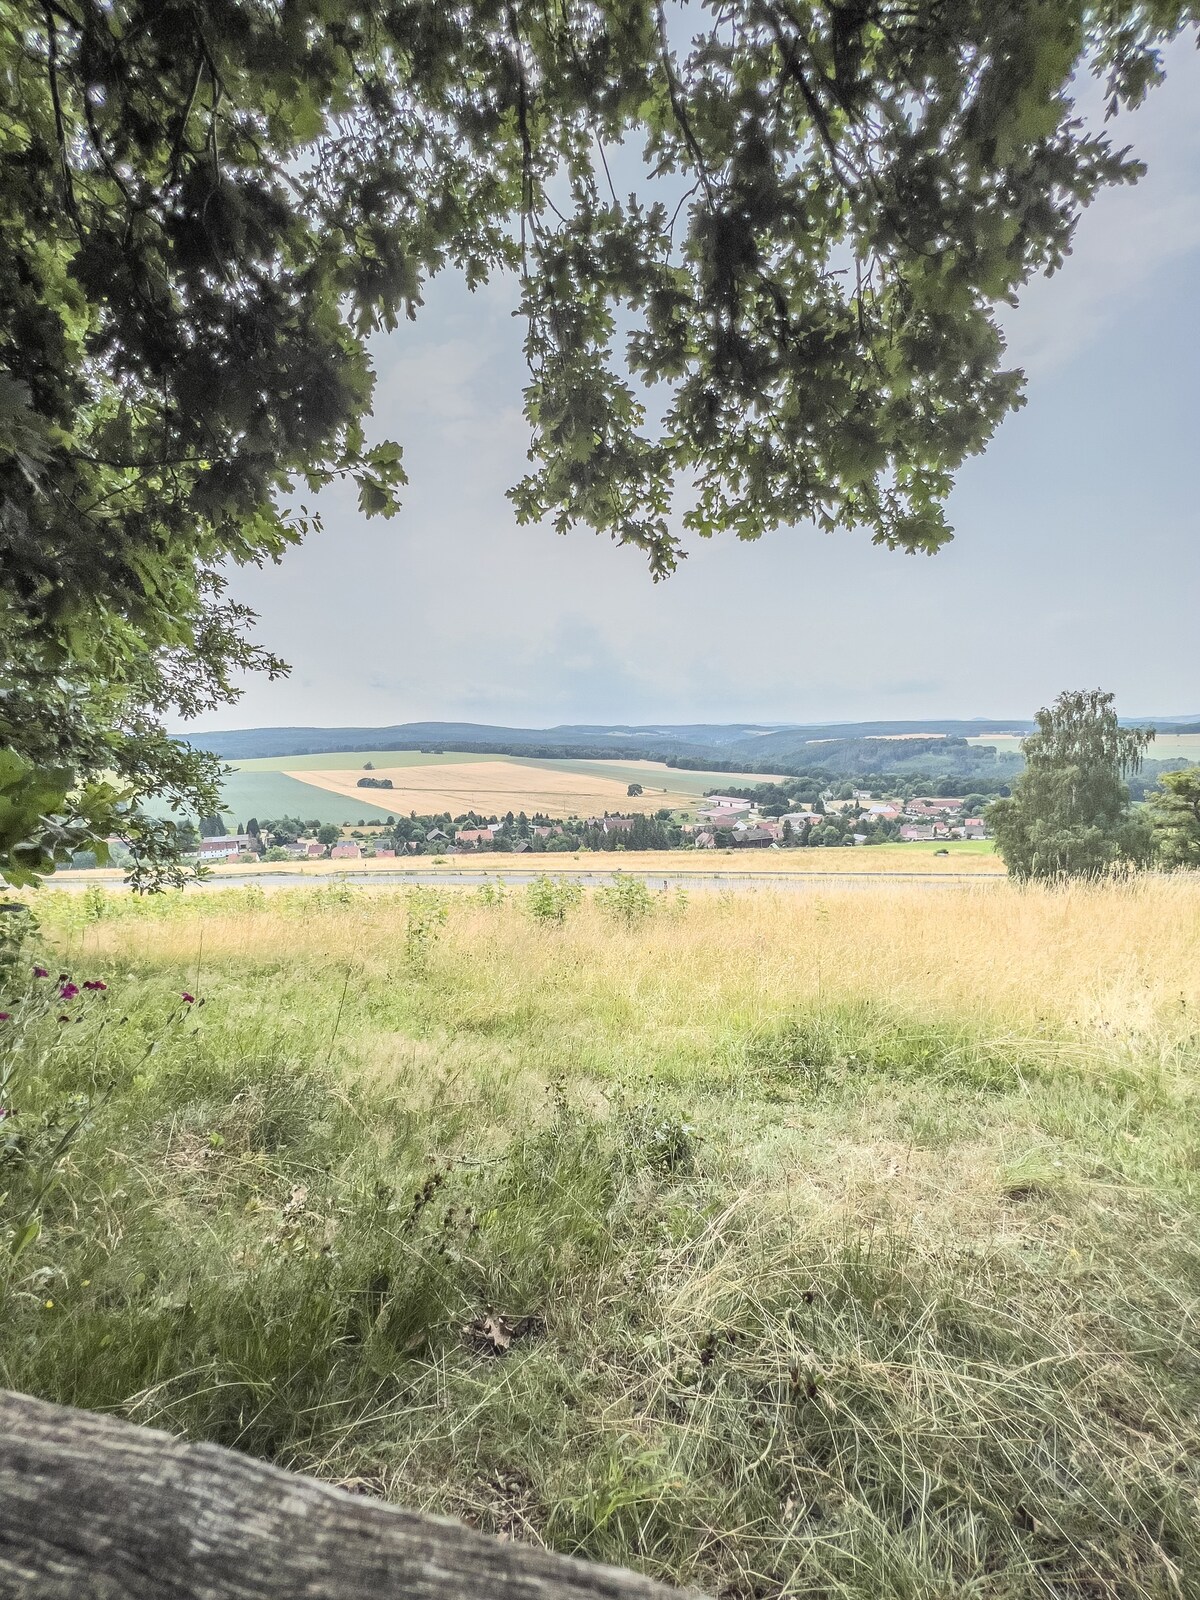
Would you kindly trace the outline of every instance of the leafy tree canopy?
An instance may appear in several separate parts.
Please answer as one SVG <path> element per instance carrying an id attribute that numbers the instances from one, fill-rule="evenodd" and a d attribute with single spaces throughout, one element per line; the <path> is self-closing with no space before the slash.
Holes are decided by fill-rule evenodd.
<path id="1" fill-rule="evenodd" d="M 1037 712 L 1037 731 L 1021 742 L 1027 768 L 1013 783 L 1011 796 L 995 801 L 986 812 L 999 852 L 1012 875 L 1019 879 L 1097 877 L 1118 867 L 1144 865 L 1153 846 L 1146 822 L 1131 813 L 1126 777 L 1140 766 L 1144 751 L 1155 735 L 1150 729 L 1120 727 L 1111 694 L 1095 690 L 1062 693 L 1050 708 Z"/>
<path id="2" fill-rule="evenodd" d="M 1149 809 L 1155 831 L 1157 851 L 1164 863 L 1171 866 L 1200 867 L 1200 765 L 1162 774 L 1158 789 L 1151 794 Z"/>
<path id="3" fill-rule="evenodd" d="M 233 697 L 238 673 L 284 666 L 247 637 L 251 616 L 227 595 L 228 565 L 275 561 L 313 526 L 304 497 L 349 476 L 365 513 L 392 516 L 405 478 L 398 444 L 366 437 L 373 382 L 367 337 L 416 314 L 427 277 L 451 269 L 473 286 L 502 270 L 520 274 L 530 374 L 531 471 L 511 492 L 519 518 L 590 527 L 642 548 L 656 577 L 680 559 L 671 485 L 685 484 L 684 529 L 752 538 L 782 521 L 861 526 L 887 545 L 933 552 L 949 535 L 942 508 L 955 470 L 1021 398 L 993 313 L 1034 273 L 1061 263 L 1081 205 L 1140 170 L 1128 152 L 1073 117 L 1069 81 L 1082 59 L 1106 80 L 1111 111 L 1137 103 L 1160 74 L 1160 44 L 1197 19 L 1195 0 L 912 0 L 742 0 L 703 7 L 636 0 L 147 0 L 0 0 L 0 738 L 15 758 L 0 770 L 0 862 L 7 877 L 27 879 L 88 837 L 115 828 L 131 841 L 144 876 L 169 871 L 176 836 L 136 807 L 151 791 L 194 813 L 216 806 L 217 764 L 165 737 L 165 718 L 194 716 Z M 641 158 L 640 193 L 622 193 L 611 177 Z M 661 385 L 661 420 L 650 426 L 642 395 Z"/>

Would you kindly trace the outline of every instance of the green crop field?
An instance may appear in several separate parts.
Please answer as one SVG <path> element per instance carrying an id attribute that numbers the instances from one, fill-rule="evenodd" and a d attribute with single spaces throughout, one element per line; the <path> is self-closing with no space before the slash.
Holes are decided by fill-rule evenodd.
<path id="1" fill-rule="evenodd" d="M 374 791 L 371 799 L 346 798 L 293 778 L 281 771 L 266 769 L 243 769 L 239 767 L 225 780 L 223 814 L 236 822 L 245 822 L 251 817 L 262 819 L 290 816 L 330 823 L 345 824 L 362 819 L 382 822 L 389 813 L 389 807 L 379 804 Z"/>
<path id="2" fill-rule="evenodd" d="M 345 752 L 239 759 L 231 763 L 241 770 L 289 772 L 307 770 L 350 770 L 363 767 L 368 761 L 379 767 L 398 767 L 478 762 L 481 756 L 458 752 L 448 752 L 441 755 L 419 751 L 386 750 Z"/>
<path id="3" fill-rule="evenodd" d="M 373 800 L 344 797 L 290 777 L 282 771 L 259 767 L 243 770 L 240 766 L 224 781 L 222 814 L 231 826 L 246 822 L 252 817 L 262 820 L 289 816 L 326 823 L 347 824 L 360 819 L 382 822 L 390 811 Z M 154 814 L 166 814 L 166 806 L 151 801 L 146 808 Z"/>

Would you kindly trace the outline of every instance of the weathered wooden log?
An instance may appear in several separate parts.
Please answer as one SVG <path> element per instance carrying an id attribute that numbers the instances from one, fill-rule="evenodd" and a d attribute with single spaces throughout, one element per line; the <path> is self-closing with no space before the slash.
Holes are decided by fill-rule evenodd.
<path id="1" fill-rule="evenodd" d="M 679 1600 L 679 1594 L 630 1571 L 559 1556 L 535 1547 L 488 1538 L 454 1522 L 392 1507 L 271 1466 L 214 1445 L 188 1443 L 153 1429 L 0 1391 L 0 1596 L 5 1600 L 461 1600 Z"/>

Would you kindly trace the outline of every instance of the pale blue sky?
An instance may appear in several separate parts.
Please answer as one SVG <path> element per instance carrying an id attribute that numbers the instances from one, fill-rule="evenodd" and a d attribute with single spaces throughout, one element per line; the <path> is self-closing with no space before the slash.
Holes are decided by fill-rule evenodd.
<path id="1" fill-rule="evenodd" d="M 1173 49 L 1167 84 L 1119 129 L 1151 167 L 1140 186 L 1104 194 L 1080 224 L 1074 256 L 1056 278 L 1034 284 L 1007 320 L 1012 357 L 1028 371 L 1028 403 L 962 473 L 950 509 L 958 538 L 933 560 L 875 550 L 861 533 L 784 529 L 755 545 L 695 541 L 677 577 L 653 586 L 640 556 L 582 532 L 568 538 L 515 525 L 504 491 L 524 470 L 520 325 L 511 318 L 512 287 L 500 283 L 472 297 L 449 279 L 431 285 L 420 319 L 377 342 L 376 432 L 402 441 L 411 482 L 403 515 L 389 523 L 361 519 L 351 493 L 331 489 L 320 502 L 326 528 L 277 568 L 237 575 L 233 592 L 260 612 L 259 638 L 293 663 L 289 681 L 250 684 L 242 701 L 203 725 L 378 724 L 438 717 L 539 725 L 562 721 L 816 720 L 1029 714 L 1064 687 L 1110 687 L 1123 714 L 1200 712 L 1200 513 L 1196 481 L 1200 452 L 1200 55 L 1184 44 Z"/>

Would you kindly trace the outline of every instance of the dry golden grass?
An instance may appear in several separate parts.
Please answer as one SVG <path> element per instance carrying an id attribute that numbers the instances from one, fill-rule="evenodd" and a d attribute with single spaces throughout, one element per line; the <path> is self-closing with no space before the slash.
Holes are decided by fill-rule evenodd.
<path id="1" fill-rule="evenodd" d="M 269 887 L 306 879 L 325 880 L 364 872 L 382 879 L 474 874 L 545 873 L 549 875 L 588 876 L 619 871 L 652 879 L 772 877 L 776 875 L 874 877 L 882 873 L 958 876 L 965 874 L 1002 881 L 1007 875 L 1002 863 L 990 850 L 973 844 L 965 848 L 951 844 L 948 856 L 939 856 L 920 845 L 780 850 L 750 850 L 545 853 L 523 856 L 494 852 L 472 852 L 444 857 L 399 857 L 353 861 L 325 859 L 259 864 L 224 863 L 210 868 L 214 880 L 253 880 Z M 124 881 L 119 870 L 74 872 L 68 869 L 55 873 L 54 884 L 75 887 L 93 883 L 112 888 Z"/>
<path id="2" fill-rule="evenodd" d="M 652 1051 L 664 1036 L 753 1024 L 812 1001 L 875 999 L 906 1013 L 984 1022 L 1007 1031 L 1066 1026 L 1082 1038 L 1169 1042 L 1192 1032 L 1200 1015 L 1200 877 L 1148 877 L 1123 884 L 1048 889 L 1000 883 L 823 885 L 810 893 L 696 894 L 681 910 L 672 894 L 642 924 L 618 929 L 590 897 L 562 928 L 545 929 L 526 915 L 520 889 L 499 907 L 483 904 L 473 889 L 447 890 L 451 913 L 437 955 L 487 1009 L 502 991 L 507 1008 L 580 1013 L 629 1037 L 631 1049 Z M 195 898 L 169 918 L 116 917 L 87 925 L 82 935 L 97 954 L 123 953 L 170 963 L 197 958 L 253 966 L 287 961 L 352 968 L 370 976 L 400 971 L 407 898 L 386 890 L 347 892 L 344 933 L 326 916 L 303 916 L 304 893 L 272 895 L 249 911 L 228 907 L 223 896 Z"/>
<path id="3" fill-rule="evenodd" d="M 627 784 L 608 777 L 520 765 L 497 760 L 375 769 L 371 776 L 391 779 L 394 789 L 382 792 L 357 787 L 362 771 L 339 769 L 295 769 L 284 775 L 348 798 L 367 798 L 374 804 L 385 804 L 400 813 L 459 815 L 467 811 L 503 817 L 507 811 L 588 817 L 610 811 L 651 813 L 661 807 L 680 808 L 694 805 L 697 797 L 647 782 L 643 796 L 628 797 Z"/>
<path id="4" fill-rule="evenodd" d="M 1200 1356 L 1195 1335 L 1199 1250 L 1200 874 L 1056 889 L 981 882 L 812 881 L 805 892 L 655 894 L 645 916 L 615 916 L 616 893 L 556 896 L 566 920 L 540 920 L 555 893 L 300 882 L 267 896 L 256 885 L 144 900 L 51 892 L 40 897 L 44 933 L 64 971 L 103 976 L 110 988 L 79 998 L 83 1027 L 56 1027 L 57 1002 L 33 982 L 30 1072 L 49 1062 L 45 1095 L 107 1088 L 21 1272 L 54 1295 L 21 1294 L 0 1330 L 0 1383 L 183 1431 L 575 1553 L 628 1563 L 710 1594 L 778 1600 L 894 1600 L 1062 1596 L 1166 1600 L 1200 1567 Z M 501 1361 L 482 1361 L 460 1331 L 483 1307 L 537 1316 L 540 1332 Z"/>

